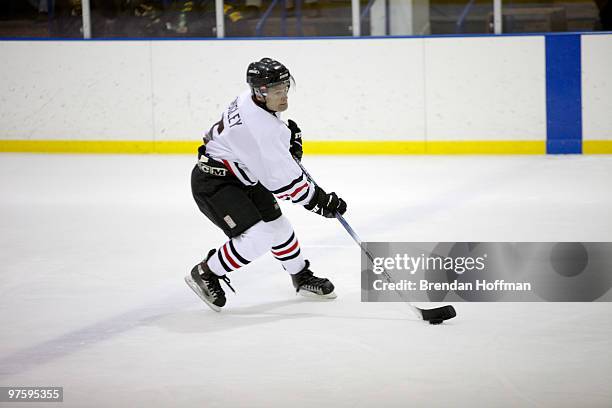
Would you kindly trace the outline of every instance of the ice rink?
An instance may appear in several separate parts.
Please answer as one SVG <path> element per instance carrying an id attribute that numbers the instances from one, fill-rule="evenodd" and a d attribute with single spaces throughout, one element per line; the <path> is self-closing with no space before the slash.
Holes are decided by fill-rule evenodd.
<path id="1" fill-rule="evenodd" d="M 213 313 L 185 284 L 182 277 L 212 248 L 224 243 L 225 236 L 200 214 L 190 194 L 189 176 L 196 157 L 184 156 L 0 154 L 0 386 L 64 386 L 64 402 L 45 406 L 86 407 L 376 407 L 612 407 L 612 303 L 455 303 L 459 317 L 437 327 L 415 320 L 404 304 L 360 303 L 360 250 L 335 219 L 325 219 L 290 204 L 283 205 L 315 274 L 332 279 L 339 297 L 333 301 L 316 301 L 296 296 L 288 275 L 269 254 L 230 276 L 237 294 L 228 293 L 228 303 L 222 313 Z M 304 163 L 324 189 L 336 191 L 348 202 L 347 219 L 365 241 L 612 241 L 612 156 L 463 156 L 331 157 L 305 157 Z"/>

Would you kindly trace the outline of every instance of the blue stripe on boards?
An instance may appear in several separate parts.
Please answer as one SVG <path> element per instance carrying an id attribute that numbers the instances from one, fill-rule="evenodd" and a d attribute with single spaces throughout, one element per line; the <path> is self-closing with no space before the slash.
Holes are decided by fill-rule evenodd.
<path id="1" fill-rule="evenodd" d="M 547 154 L 557 154 L 582 153 L 581 68 L 581 40 L 580 35 L 567 35 L 565 36 L 546 36 L 546 101 L 547 123 Z"/>

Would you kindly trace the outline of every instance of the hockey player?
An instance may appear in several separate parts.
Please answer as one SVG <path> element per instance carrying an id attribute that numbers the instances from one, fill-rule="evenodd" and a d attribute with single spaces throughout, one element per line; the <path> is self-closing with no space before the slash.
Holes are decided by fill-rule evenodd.
<path id="1" fill-rule="evenodd" d="M 233 291 L 227 273 L 237 270 L 269 251 L 290 275 L 295 289 L 299 294 L 335 299 L 334 286 L 328 279 L 315 276 L 311 270 L 309 261 L 304 259 L 295 233 L 288 219 L 282 214 L 276 199 L 289 200 L 325 217 L 334 217 L 336 212 L 343 214 L 346 210 L 346 203 L 334 193 L 327 193 L 308 179 L 294 160 L 302 157 L 301 131 L 294 121 L 289 120 L 287 126 L 280 118 L 280 113 L 288 109 L 288 92 L 293 79 L 289 71 L 283 64 L 269 58 L 264 58 L 248 66 L 246 78 L 250 88 L 238 96 L 223 113 L 221 119 L 204 135 L 204 144 L 198 149 L 198 161 L 191 174 L 192 194 L 200 210 L 228 236 L 229 240 L 216 249 L 211 250 L 205 260 L 195 266 L 184 279 L 196 294 L 214 310 L 219 311 L 226 303 L 225 293 L 219 282 L 223 281 Z"/>

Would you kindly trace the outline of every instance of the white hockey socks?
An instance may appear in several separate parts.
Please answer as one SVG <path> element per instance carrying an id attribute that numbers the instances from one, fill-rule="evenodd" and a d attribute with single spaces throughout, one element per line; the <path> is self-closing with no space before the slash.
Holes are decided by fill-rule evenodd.
<path id="1" fill-rule="evenodd" d="M 299 245 L 289 220 L 282 216 L 275 220 L 270 222 L 261 221 L 250 228 L 238 237 L 233 238 L 218 248 L 216 253 L 206 262 L 210 269 L 217 275 L 221 276 L 248 264 L 253 260 L 261 256 L 266 252 L 271 250 L 273 256 L 281 262 L 283 266 L 289 273 L 294 274 L 302 270 L 305 264 L 300 251 Z"/>

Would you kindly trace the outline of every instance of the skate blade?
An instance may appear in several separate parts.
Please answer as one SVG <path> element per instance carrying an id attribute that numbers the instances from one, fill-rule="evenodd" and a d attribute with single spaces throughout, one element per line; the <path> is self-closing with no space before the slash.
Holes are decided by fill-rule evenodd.
<path id="1" fill-rule="evenodd" d="M 221 308 L 211 303 L 206 297 L 200 288 L 191 277 L 190 275 L 186 275 L 184 279 L 187 284 L 199 298 L 207 304 L 210 308 L 216 312 L 220 312 Z"/>
<path id="2" fill-rule="evenodd" d="M 305 290 L 301 290 L 297 293 L 304 297 L 315 299 L 329 299 L 327 300 L 335 299 L 337 296 L 334 291 L 326 295 L 319 295 Z"/>

